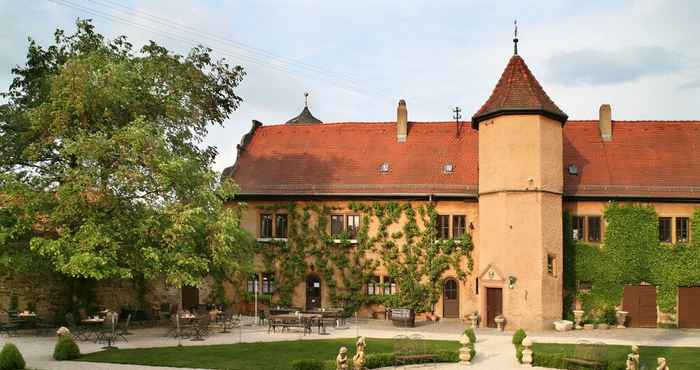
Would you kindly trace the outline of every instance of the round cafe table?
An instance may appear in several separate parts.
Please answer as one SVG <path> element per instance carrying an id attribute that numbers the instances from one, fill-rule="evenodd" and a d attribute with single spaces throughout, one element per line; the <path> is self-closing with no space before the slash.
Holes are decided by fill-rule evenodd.
<path id="1" fill-rule="evenodd" d="M 90 318 L 88 319 L 81 320 L 81 324 L 85 327 L 86 331 L 85 340 L 89 339 L 92 334 L 97 340 L 98 334 L 103 325 L 105 320 L 101 318 Z"/>

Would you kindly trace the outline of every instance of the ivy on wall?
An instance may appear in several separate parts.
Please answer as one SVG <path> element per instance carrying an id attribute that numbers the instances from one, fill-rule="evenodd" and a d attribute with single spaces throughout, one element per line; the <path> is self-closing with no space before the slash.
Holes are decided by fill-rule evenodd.
<path id="1" fill-rule="evenodd" d="M 452 267 L 459 279 L 464 280 L 473 270 L 473 242 L 468 234 L 452 240 L 437 240 L 436 222 L 437 216 L 433 202 L 414 208 L 411 203 L 388 202 L 361 203 L 353 202 L 347 206 L 352 212 L 361 215 L 360 227 L 355 238 L 357 243 L 352 243 L 347 235 L 331 236 L 328 231 L 328 222 L 330 214 L 338 209 L 312 203 L 303 205 L 291 203 L 257 207 L 268 212 L 285 212 L 288 216 L 288 240 L 259 243 L 259 250 L 265 270 L 276 274 L 276 304 L 290 305 L 295 287 L 302 283 L 309 273 L 317 273 L 322 277 L 328 288 L 331 304 L 344 307 L 347 312 L 354 312 L 364 304 L 384 304 L 390 307 L 412 307 L 418 312 L 430 311 L 441 295 L 443 273 Z M 367 295 L 363 288 L 380 265 L 386 268 L 387 273 L 399 286 L 398 293 L 391 295 Z M 377 232 L 370 236 L 370 224 L 377 224 Z M 372 258 L 370 252 L 378 257 Z"/>
<path id="2" fill-rule="evenodd" d="M 644 282 L 657 286 L 657 302 L 662 312 L 675 313 L 678 286 L 700 286 L 700 209 L 695 211 L 691 220 L 692 233 L 690 244 L 682 243 L 674 244 L 660 243 L 658 239 L 658 216 L 653 206 L 635 204 L 623 205 L 612 203 L 605 209 L 604 216 L 607 223 L 603 245 L 591 245 L 571 240 L 572 235 L 569 216 L 565 214 L 565 272 L 564 281 L 565 289 L 569 292 L 575 291 L 575 281 L 592 283 L 590 290 L 576 292 L 576 296 L 582 303 L 584 311 L 600 316 L 607 309 L 619 305 L 622 300 L 624 285 L 636 285 Z M 571 308 L 565 296 L 565 317 L 571 316 Z"/>

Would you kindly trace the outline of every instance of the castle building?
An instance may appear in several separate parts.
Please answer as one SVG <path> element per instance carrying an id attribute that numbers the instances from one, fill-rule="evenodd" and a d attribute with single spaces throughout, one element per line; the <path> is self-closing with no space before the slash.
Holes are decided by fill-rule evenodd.
<path id="1" fill-rule="evenodd" d="M 429 204 L 435 209 L 435 239 L 448 240 L 468 236 L 474 246 L 470 260 L 462 256 L 458 262 L 469 274 L 461 274 L 454 266 L 440 270 L 438 295 L 430 309 L 432 316 L 463 319 L 477 310 L 483 326 L 495 326 L 496 317 L 503 315 L 510 328 L 544 329 L 563 316 L 563 213 L 573 215 L 572 238 L 594 244 L 602 243 L 606 226 L 602 214 L 609 201 L 652 204 L 659 215 L 661 236 L 671 242 L 688 241 L 691 216 L 700 206 L 700 157 L 694 154 L 700 144 L 700 121 L 613 121 L 610 105 L 600 105 L 599 120 L 572 120 L 551 100 L 516 50 L 490 96 L 469 122 L 410 122 L 406 101 L 399 101 L 395 122 L 320 122 L 305 106 L 301 114 L 285 124 L 265 125 L 257 121 L 238 147 L 237 162 L 224 172 L 241 187 L 237 202 L 245 202 L 242 223 L 257 237 L 262 249 L 269 243 L 284 243 L 292 239 L 288 211 L 283 204 L 326 209 L 306 216 L 300 228 L 330 236 L 330 248 L 357 248 L 375 235 L 374 243 L 362 257 L 371 271 L 362 282 L 363 295 L 390 295 L 404 288 L 393 273 L 411 258 L 397 254 L 387 258 L 380 246 L 394 247 L 406 243 L 409 218 L 403 213 L 386 231 L 379 219 L 364 217 L 357 204 L 407 204 L 416 209 Z M 334 306 L 337 302 L 340 276 L 353 270 L 342 267 L 329 276 L 318 258 L 329 249 L 308 249 L 291 292 L 291 305 L 310 309 Z M 630 312 L 631 326 L 656 326 L 659 317 L 654 290 L 643 284 L 625 287 L 624 309 Z M 274 294 L 285 282 L 279 271 L 292 265 L 266 263 L 261 255 L 258 259 L 259 274 L 247 283 L 248 291 L 261 285 L 263 293 Z M 700 308 L 700 288 L 679 289 L 678 321 L 689 327 L 700 327 L 700 321 L 688 317 Z M 378 316 L 384 304 L 368 300 L 360 309 L 361 314 Z M 332 237 L 343 233 L 349 246 Z M 375 242 L 382 237 L 394 242 Z"/>

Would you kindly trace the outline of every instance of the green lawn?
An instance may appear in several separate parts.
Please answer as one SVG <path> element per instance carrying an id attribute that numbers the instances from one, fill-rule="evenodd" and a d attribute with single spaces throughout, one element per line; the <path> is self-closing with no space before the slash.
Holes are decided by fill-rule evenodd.
<path id="1" fill-rule="evenodd" d="M 334 360 L 341 346 L 346 346 L 353 353 L 355 348 L 355 339 L 334 339 L 332 340 L 312 340 L 248 343 L 236 344 L 181 347 L 144 348 L 140 349 L 121 349 L 98 352 L 82 356 L 79 361 L 101 362 L 127 364 L 156 365 L 165 366 L 241 370 L 282 370 L 291 369 L 291 363 L 298 359 L 311 359 Z M 367 339 L 367 353 L 384 353 L 393 352 L 393 345 L 395 341 L 391 339 Z M 438 341 L 426 340 L 425 344 L 428 349 L 457 351 L 460 345 L 457 341 Z"/>
<path id="2" fill-rule="evenodd" d="M 640 346 L 641 365 L 646 367 L 647 370 L 656 369 L 656 358 L 663 357 L 667 358 L 670 369 L 677 370 L 696 370 L 700 369 L 700 348 L 696 347 L 654 347 Z M 555 344 L 535 343 L 533 347 L 534 352 L 568 353 L 573 354 L 575 344 Z M 624 361 L 630 352 L 630 346 L 612 345 L 607 347 L 606 356 L 608 360 Z"/>

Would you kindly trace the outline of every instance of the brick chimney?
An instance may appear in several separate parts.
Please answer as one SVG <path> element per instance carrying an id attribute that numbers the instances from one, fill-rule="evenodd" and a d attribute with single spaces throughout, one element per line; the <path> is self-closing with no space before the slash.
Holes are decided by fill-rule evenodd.
<path id="1" fill-rule="evenodd" d="M 611 107 L 609 104 L 601 104 L 599 111 L 599 126 L 601 137 L 603 141 L 612 141 L 612 130 Z"/>
<path id="2" fill-rule="evenodd" d="M 397 141 L 401 143 L 405 142 L 407 138 L 407 109 L 405 100 L 401 99 L 398 104 L 397 111 Z"/>

